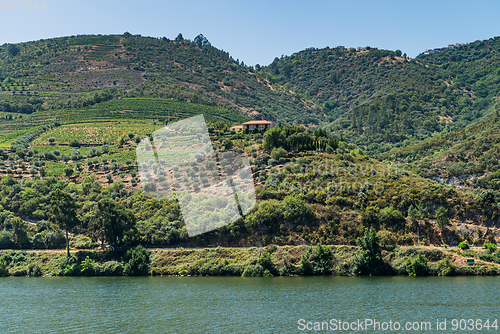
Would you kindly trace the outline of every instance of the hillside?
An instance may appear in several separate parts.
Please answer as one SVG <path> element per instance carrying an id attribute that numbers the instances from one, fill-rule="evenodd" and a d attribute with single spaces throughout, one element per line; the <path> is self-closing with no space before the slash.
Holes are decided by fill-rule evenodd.
<path id="1" fill-rule="evenodd" d="M 256 119 L 266 119 L 285 122 L 303 121 L 309 112 L 308 101 L 293 99 L 285 90 L 277 90 L 258 80 L 251 68 L 231 58 L 228 53 L 211 46 L 206 40 L 195 42 L 182 39 L 173 40 L 136 36 L 125 33 L 124 35 L 94 36 L 75 36 L 0 46 L 0 111 L 19 113 L 14 118 L 39 110 L 73 108 L 80 108 L 98 104 L 111 99 L 140 97 L 169 99 L 221 107 L 231 112 Z"/>
<path id="2" fill-rule="evenodd" d="M 368 47 L 364 50 L 333 48 L 305 50 L 286 57 L 276 58 L 269 66 L 253 68 L 231 58 L 229 53 L 211 46 L 207 39 L 201 35 L 192 41 L 179 37 L 175 39 L 145 37 L 126 33 L 122 35 L 73 36 L 0 46 L 0 111 L 6 112 L 4 132 L 11 131 L 19 123 L 18 119 L 39 110 L 79 109 L 95 106 L 112 99 L 129 98 L 160 98 L 224 108 L 230 113 L 253 119 L 265 119 L 288 124 L 322 125 L 326 129 L 348 138 L 374 152 L 387 151 L 392 145 L 408 140 L 415 141 L 429 137 L 435 132 L 460 128 L 479 118 L 484 114 L 494 95 L 494 88 L 486 97 L 480 92 L 481 82 L 494 83 L 497 75 L 477 70 L 477 66 L 463 67 L 470 60 L 460 58 L 456 66 L 442 65 L 428 56 L 409 59 L 399 51 L 380 50 Z M 483 67 L 497 68 L 493 44 L 491 54 L 480 51 Z M 457 74 L 470 72 L 468 79 L 457 79 Z M 224 120 L 234 124 L 240 121 L 233 118 Z"/>
<path id="3" fill-rule="evenodd" d="M 408 59 L 398 51 L 379 50 L 374 48 L 358 51 L 353 48 L 348 50 L 338 47 L 302 51 L 287 57 L 276 59 L 259 74 L 264 77 L 269 77 L 291 90 L 299 97 L 304 96 L 323 107 L 324 117 L 318 117 L 318 121 L 325 119 L 324 126 L 337 134 L 341 133 L 347 138 L 375 152 L 386 150 L 394 144 L 409 140 L 421 140 L 447 128 L 459 128 L 480 117 L 485 106 L 475 98 L 475 92 L 455 81 L 455 74 L 438 66 L 428 65 L 419 59 Z"/>
<path id="4" fill-rule="evenodd" d="M 380 159 L 386 159 L 406 165 L 408 169 L 413 170 L 423 177 L 439 178 L 444 181 L 456 183 L 462 186 L 473 188 L 500 190 L 497 183 L 499 166 L 500 150 L 500 119 L 498 107 L 496 104 L 492 116 L 484 120 L 455 131 L 441 134 L 416 144 L 394 149 L 386 153 L 379 155 Z M 494 197 L 498 197 L 497 191 Z M 496 201 L 493 197 L 492 201 Z"/>
<path id="5" fill-rule="evenodd" d="M 222 158 L 216 167 L 207 163 L 199 167 L 182 166 L 173 173 L 175 188 L 197 190 L 220 179 L 222 173 L 234 174 L 236 165 L 226 153 L 244 151 L 250 156 L 258 204 L 248 215 L 223 228 L 195 237 L 188 237 L 178 202 L 173 200 L 150 199 L 145 195 L 135 159 L 135 147 L 144 132 L 152 131 L 146 126 L 132 122 L 116 122 L 112 124 L 103 122 L 90 125 L 63 125 L 56 123 L 24 134 L 11 144 L 10 150 L 0 150 L 3 161 L 0 165 L 1 221 L 0 248 L 60 248 L 65 240 L 51 218 L 50 203 L 54 191 L 61 190 L 75 200 L 78 223 L 71 242 L 76 248 L 95 248 L 98 242 L 112 243 L 99 218 L 106 208 L 129 218 L 123 221 L 117 245 L 124 247 L 139 244 L 146 246 L 200 246 L 217 244 L 229 246 L 317 244 L 356 244 L 356 240 L 369 227 L 375 227 L 385 245 L 413 245 L 418 243 L 439 245 L 444 244 L 456 245 L 463 240 L 479 245 L 486 241 L 495 242 L 500 235 L 498 209 L 494 204 L 467 192 L 420 177 L 415 174 L 369 158 L 352 144 L 323 137 L 321 132 L 314 133 L 301 127 L 287 127 L 268 130 L 264 136 L 222 131 L 210 134 L 212 142 Z M 163 187 L 164 176 L 157 170 L 159 183 L 155 188 Z M 19 217 L 35 223 L 28 224 Z M 120 135 L 120 141 L 111 140 Z"/>
<path id="6" fill-rule="evenodd" d="M 416 59 L 425 63 L 436 65 L 441 68 L 453 73 L 455 78 L 454 83 L 474 92 L 477 97 L 484 100 L 482 103 L 486 104 L 491 103 L 492 98 L 500 96 L 500 38 L 499 36 L 485 40 L 466 44 L 436 53 L 430 54 L 420 54 Z"/>
<path id="7" fill-rule="evenodd" d="M 0 178 L 0 248 L 55 248 L 64 247 L 63 229 L 54 220 L 52 199 L 57 192 L 74 206 L 78 223 L 72 232 L 71 244 L 76 248 L 148 246 L 200 246 L 211 245 L 238 246 L 323 244 L 354 245 L 367 229 L 374 226 L 384 245 L 456 245 L 463 240 L 476 245 L 497 241 L 500 235 L 497 183 L 498 157 L 496 103 L 493 90 L 481 98 L 474 89 L 478 84 L 458 83 L 455 72 L 424 59 L 411 60 L 396 52 L 370 48 L 362 51 L 340 49 L 306 50 L 274 61 L 270 66 L 253 68 L 232 59 L 228 53 L 211 46 L 207 40 L 199 36 L 194 40 L 141 37 L 128 34 L 107 36 L 75 36 L 0 46 Z M 244 152 L 249 156 L 258 205 L 246 216 L 219 230 L 189 238 L 178 200 L 150 199 L 142 189 L 167 189 L 169 174 L 176 189 L 196 191 L 236 173 L 241 162 L 233 157 Z M 214 149 L 220 157 L 214 165 L 200 158 L 201 166 L 185 164 L 167 175 L 155 170 L 159 183 L 142 185 L 136 154 L 137 144 L 163 125 L 203 113 Z M 274 120 L 276 126 L 262 135 L 231 131 L 227 127 L 253 118 Z M 474 184 L 462 188 L 433 181 L 430 177 L 445 178 L 475 173 Z M 104 209 L 119 217 L 120 235 L 109 235 L 109 227 L 101 219 Z M 209 137 L 192 136 L 190 144 L 206 145 Z M 487 192 L 472 191 L 473 186 Z"/>

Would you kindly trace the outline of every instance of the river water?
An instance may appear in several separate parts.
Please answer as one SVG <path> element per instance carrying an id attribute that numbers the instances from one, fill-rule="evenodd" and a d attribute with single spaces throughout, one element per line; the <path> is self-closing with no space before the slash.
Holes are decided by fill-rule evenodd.
<path id="1" fill-rule="evenodd" d="M 500 279 L 496 277 L 285 277 L 257 278 L 225 277 L 103 277 L 87 278 L 54 277 L 50 278 L 0 278 L 0 333 L 283 333 L 320 332 L 401 333 L 410 330 L 416 333 L 499 333 L 500 328 L 480 329 L 476 318 L 495 326 L 494 320 L 500 317 Z M 446 319 L 446 330 L 437 330 L 438 318 L 441 329 Z M 372 325 L 364 319 L 372 319 Z M 402 327 L 398 331 L 396 322 Z M 424 328 L 429 321 L 431 327 Z M 473 326 L 468 319 L 474 319 Z M 340 332 L 338 325 L 345 329 Z"/>

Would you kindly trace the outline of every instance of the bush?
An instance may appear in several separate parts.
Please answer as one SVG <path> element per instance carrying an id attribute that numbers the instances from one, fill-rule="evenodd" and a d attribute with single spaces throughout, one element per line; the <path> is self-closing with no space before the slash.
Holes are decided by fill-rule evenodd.
<path id="1" fill-rule="evenodd" d="M 441 276 L 446 276 L 453 275 L 455 271 L 455 267 L 453 263 L 447 258 L 439 261 L 438 262 L 438 275 Z"/>
<path id="2" fill-rule="evenodd" d="M 90 237 L 81 237 L 81 238 L 74 240 L 73 239 L 70 245 L 72 248 L 79 249 L 89 249 L 96 248 L 98 245 L 98 243 L 93 241 L 92 240 Z"/>
<path id="3" fill-rule="evenodd" d="M 70 141 L 69 144 L 70 147 L 74 147 L 78 148 L 82 145 L 81 144 L 78 140 L 74 139 Z"/>
<path id="4" fill-rule="evenodd" d="M 301 272 L 305 275 L 330 275 L 332 271 L 332 253 L 329 247 L 318 244 L 315 248 L 313 253 L 312 245 L 302 256 L 300 262 L 300 268 Z"/>
<path id="5" fill-rule="evenodd" d="M 288 221 L 293 221 L 297 219 L 302 219 L 306 218 L 311 215 L 312 209 L 310 205 L 306 203 L 295 195 L 289 195 L 285 197 L 280 205 L 283 215 L 284 219 Z"/>
<path id="6" fill-rule="evenodd" d="M 429 271 L 427 258 L 420 253 L 414 258 L 408 258 L 405 263 L 406 267 L 406 270 L 409 276 L 423 276 L 427 275 Z"/>
<path id="7" fill-rule="evenodd" d="M 39 277 L 43 275 L 42 271 L 39 264 L 35 263 L 30 263 L 28 266 L 28 271 L 27 273 L 29 277 Z"/>
<path id="8" fill-rule="evenodd" d="M 263 269 L 264 270 L 263 275 L 266 276 L 273 276 L 277 274 L 277 271 L 275 266 L 271 259 L 270 253 L 268 252 L 264 252 L 259 258 L 258 263 Z"/>
<path id="9" fill-rule="evenodd" d="M 9 272 L 7 268 L 7 262 L 4 258 L 3 256 L 1 257 L 0 258 L 0 277 L 7 276 L 9 276 Z"/>
<path id="10" fill-rule="evenodd" d="M 232 149 L 233 145 L 233 142 L 229 139 L 224 139 L 222 143 L 226 150 L 228 150 Z"/>
<path id="11" fill-rule="evenodd" d="M 125 257 L 127 262 L 124 268 L 124 274 L 128 276 L 143 276 L 148 274 L 150 261 L 150 251 L 141 246 L 137 246 L 137 247 L 127 252 Z"/>
<path id="12" fill-rule="evenodd" d="M 108 261 L 101 265 L 96 265 L 95 271 L 97 275 L 104 276 L 119 276 L 123 275 L 123 270 L 124 270 L 123 266 L 120 262 L 114 261 Z"/>
<path id="13" fill-rule="evenodd" d="M 81 267 L 80 272 L 81 270 L 82 275 L 89 276 L 91 276 L 95 274 L 95 270 L 94 269 L 96 265 L 96 261 L 92 259 L 89 258 L 89 256 L 85 256 L 87 257 L 81 262 L 80 268 Z"/>
<path id="14" fill-rule="evenodd" d="M 72 256 L 72 257 L 67 258 L 62 262 L 61 263 L 59 267 L 59 271 L 58 275 L 61 276 L 77 276 L 81 274 L 81 268 L 79 262 L 78 264 L 76 258 Z"/>
<path id="15" fill-rule="evenodd" d="M 259 264 L 250 264 L 246 266 L 242 274 L 243 277 L 254 277 L 263 276 L 264 272 L 264 268 Z"/>
<path id="16" fill-rule="evenodd" d="M 287 152 L 284 148 L 280 147 L 276 148 L 274 148 L 271 153 L 271 158 L 275 160 L 278 160 L 283 157 L 287 154 Z"/>
<path id="17" fill-rule="evenodd" d="M 13 241 L 12 240 L 12 236 L 11 232 L 7 231 L 8 230 L 4 230 L 0 232 L 0 249 L 11 249 L 15 247 L 15 245 Z"/>
<path id="18" fill-rule="evenodd" d="M 497 246 L 495 244 L 485 243 L 483 247 L 490 253 L 494 253 L 497 249 Z"/>
<path id="19" fill-rule="evenodd" d="M 460 242 L 458 246 L 458 248 L 462 249 L 463 250 L 467 250 L 471 247 L 470 246 L 467 242 Z"/>

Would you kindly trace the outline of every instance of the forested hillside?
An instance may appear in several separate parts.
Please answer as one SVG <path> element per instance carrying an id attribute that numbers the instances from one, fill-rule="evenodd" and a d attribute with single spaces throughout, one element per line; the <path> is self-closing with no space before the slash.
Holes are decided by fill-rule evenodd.
<path id="1" fill-rule="evenodd" d="M 487 99 L 484 103 L 488 103 L 500 94 L 500 37 L 495 37 L 487 40 L 474 42 L 469 44 L 465 44 L 449 50 L 427 55 L 421 54 L 415 59 L 429 64 L 433 64 L 454 74 L 455 78 L 454 83 L 474 92 L 477 97 Z"/>
<path id="2" fill-rule="evenodd" d="M 484 93 L 476 93 L 481 83 L 472 85 L 469 81 L 456 79 L 460 69 L 454 72 L 450 66 L 436 66 L 425 58 L 409 59 L 399 51 L 378 50 L 370 47 L 361 50 L 338 48 L 332 48 L 305 50 L 288 57 L 276 58 L 273 63 L 263 69 L 259 74 L 263 77 L 279 82 L 299 96 L 304 96 L 323 107 L 327 128 L 348 138 L 374 152 L 382 152 L 406 140 L 414 141 L 421 140 L 445 129 L 449 131 L 463 127 L 484 114 L 492 100 L 484 100 Z M 483 67 L 489 68 L 488 79 L 491 75 L 491 67 L 495 68 L 492 78 L 496 78 L 497 64 L 492 63 Z M 486 74 L 482 72 L 476 71 L 470 75 L 477 78 Z M 497 59 L 494 52 L 487 59 Z"/>
<path id="3" fill-rule="evenodd" d="M 0 46 L 0 248 L 56 248 L 64 246 L 64 229 L 71 229 L 70 242 L 73 248 L 160 246 L 246 245 L 353 244 L 373 226 L 384 245 L 446 244 L 495 242 L 500 237 L 498 179 L 499 137 L 497 47 L 498 39 L 473 44 L 438 54 L 410 59 L 398 51 L 332 48 L 306 50 L 278 59 L 268 66 L 248 66 L 213 46 L 200 34 L 192 42 L 179 35 L 175 40 L 126 34 L 105 36 L 75 36 Z M 250 213 L 222 229 L 189 239 L 177 200 L 150 199 L 143 191 L 135 150 L 138 143 L 163 125 L 203 113 L 211 137 L 193 136 L 192 141 L 211 140 L 219 162 L 196 167 L 187 162 L 170 176 L 156 172 L 157 184 L 149 181 L 147 189 L 163 189 L 169 176 L 177 189 L 199 190 L 223 179 L 222 173 L 236 173 L 239 162 L 230 160 L 234 153 L 249 155 L 258 203 Z M 273 120 L 275 127 L 263 133 L 236 132 L 228 127 L 252 119 Z M 75 225 L 67 228 L 54 212 L 59 200 L 72 209 Z M 437 181 L 465 175 L 469 179 L 458 186 Z M 104 213 L 117 218 L 116 222 L 103 220 Z"/>

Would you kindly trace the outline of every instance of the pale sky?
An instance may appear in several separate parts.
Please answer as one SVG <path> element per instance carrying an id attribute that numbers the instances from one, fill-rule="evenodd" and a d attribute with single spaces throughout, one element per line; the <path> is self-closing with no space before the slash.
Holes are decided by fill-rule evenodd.
<path id="1" fill-rule="evenodd" d="M 308 47 L 368 46 L 394 50 L 399 49 L 412 58 L 428 48 L 441 47 L 451 43 L 464 43 L 480 39 L 485 39 L 500 35 L 500 1 L 384 1 L 292 1 L 271 0 L 265 1 L 195 1 L 191 0 L 173 1 L 146 1 L 46 0 L 46 10 L 14 11 L 0 7 L 0 44 L 26 41 L 79 34 L 120 34 L 126 31 L 146 36 L 175 38 L 178 33 L 191 40 L 200 33 L 204 34 L 215 47 L 229 52 L 234 59 L 242 60 L 248 65 L 268 65 L 276 56 L 289 55 Z"/>

